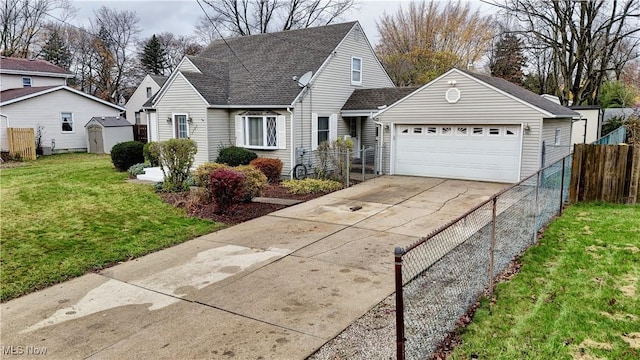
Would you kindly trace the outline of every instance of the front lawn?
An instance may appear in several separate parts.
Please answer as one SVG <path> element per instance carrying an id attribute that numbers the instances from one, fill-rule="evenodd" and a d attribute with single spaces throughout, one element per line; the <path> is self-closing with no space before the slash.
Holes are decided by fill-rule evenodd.
<path id="1" fill-rule="evenodd" d="M 539 244 L 526 252 L 521 259 L 523 265 L 520 272 L 508 282 L 499 284 L 492 298 L 483 300 L 471 323 L 462 335 L 462 344 L 455 348 L 451 359 L 640 359 L 640 302 L 637 289 L 640 276 L 640 206 L 630 206 L 595 204 L 581 204 L 569 207 L 564 215 L 549 226 Z"/>
<path id="2" fill-rule="evenodd" d="M 66 154 L 45 157 L 25 166 L 0 170 L 0 232 L 0 299 L 4 301 L 65 280 L 119 261 L 123 261 L 182 242 L 218 229 L 222 225 L 209 221 L 187 217 L 184 211 L 163 202 L 154 192 L 151 186 L 125 182 L 127 174 L 116 172 L 108 156 L 88 154 Z"/>

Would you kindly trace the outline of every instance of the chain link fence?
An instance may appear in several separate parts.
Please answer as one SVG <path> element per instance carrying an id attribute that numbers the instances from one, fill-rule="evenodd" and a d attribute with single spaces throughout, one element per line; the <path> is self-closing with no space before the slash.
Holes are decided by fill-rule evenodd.
<path id="1" fill-rule="evenodd" d="M 513 259 L 537 241 L 537 232 L 560 213 L 567 198 L 571 169 L 571 154 L 475 207 L 462 216 L 405 249 L 396 248 L 396 265 L 397 359 L 428 359 L 435 349 L 456 326 L 458 321 L 487 289 L 492 290 L 496 276 L 510 265 Z"/>
<path id="2" fill-rule="evenodd" d="M 362 182 L 377 176 L 381 173 L 378 160 L 380 152 L 378 147 L 371 146 L 352 150 L 341 150 L 336 148 L 332 148 L 323 150 L 307 151 L 298 149 L 297 154 L 296 164 L 292 170 L 292 175 L 295 179 L 312 178 L 334 179 L 342 182 L 348 185 L 353 182 Z"/>

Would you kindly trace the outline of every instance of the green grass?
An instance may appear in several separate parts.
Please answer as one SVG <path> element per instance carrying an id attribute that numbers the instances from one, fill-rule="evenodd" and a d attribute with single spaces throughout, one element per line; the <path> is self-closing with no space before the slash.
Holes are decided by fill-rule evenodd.
<path id="1" fill-rule="evenodd" d="M 119 261 L 127 260 L 219 229 L 221 224 L 187 217 L 185 212 L 164 203 L 153 191 L 151 186 L 126 182 L 127 174 L 116 172 L 108 156 L 87 154 L 66 154 L 45 157 L 25 166 L 0 170 L 0 278 L 1 282 L 0 297 L 3 301 L 34 291 Z"/>
<path id="2" fill-rule="evenodd" d="M 638 288 L 640 273 L 640 206 L 630 206 L 599 204 L 581 204 L 569 207 L 564 215 L 549 226 L 539 244 L 528 251 L 521 259 L 523 265 L 520 272 L 509 281 L 499 284 L 492 299 L 484 299 L 472 322 L 462 334 L 462 344 L 455 349 L 451 359 L 640 359 L 640 304 Z M 635 336 L 635 345 L 631 346 L 627 341 Z"/>

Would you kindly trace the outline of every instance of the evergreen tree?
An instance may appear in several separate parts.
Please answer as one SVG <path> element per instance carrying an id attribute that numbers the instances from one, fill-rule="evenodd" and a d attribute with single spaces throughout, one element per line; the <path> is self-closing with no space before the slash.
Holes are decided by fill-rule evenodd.
<path id="1" fill-rule="evenodd" d="M 152 74 L 159 75 L 163 75 L 168 66 L 167 54 L 166 50 L 158 39 L 155 34 L 145 43 L 145 44 L 140 57 L 141 64 L 146 71 Z"/>
<path id="2" fill-rule="evenodd" d="M 59 29 L 53 29 L 50 34 L 41 50 L 41 58 L 67 70 L 70 68 L 72 59 L 71 51 L 60 34 Z"/>
<path id="3" fill-rule="evenodd" d="M 489 66 L 491 71 L 491 75 L 502 78 L 515 84 L 522 86 L 524 78 L 523 69 L 527 60 L 523 54 L 522 40 L 512 34 L 507 33 L 503 35 L 493 48 L 491 60 Z"/>

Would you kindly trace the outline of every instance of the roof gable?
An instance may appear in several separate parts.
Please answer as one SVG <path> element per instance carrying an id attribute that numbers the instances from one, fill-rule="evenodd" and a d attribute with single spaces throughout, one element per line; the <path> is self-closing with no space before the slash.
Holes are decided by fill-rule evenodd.
<path id="1" fill-rule="evenodd" d="M 503 79 L 474 73 L 455 68 L 453 68 L 409 94 L 391 106 L 384 109 L 373 116 L 380 115 L 404 100 L 440 81 L 444 78 L 453 73 L 457 73 L 467 77 L 486 87 L 490 88 L 535 110 L 541 113 L 546 117 L 556 117 L 560 118 L 577 117 L 581 115 L 567 107 L 557 104 L 517 85 L 511 83 Z"/>
<path id="2" fill-rule="evenodd" d="M 218 99 L 210 105 L 284 105 L 292 103 L 301 90 L 292 77 L 311 71 L 315 74 L 325 61 L 333 52 L 357 22 L 350 22 L 341 24 L 240 37 L 215 41 L 198 56 L 187 58 L 206 76 L 199 81 L 193 81 L 193 85 L 207 99 Z M 222 90 L 218 89 L 213 90 L 218 84 L 227 85 L 227 98 L 221 95 Z M 213 91 L 215 96 L 204 95 Z M 196 78 L 186 74 L 190 78 Z M 208 77 L 210 81 L 204 81 Z"/>
<path id="3" fill-rule="evenodd" d="M 21 74 L 26 74 L 30 75 L 39 73 L 43 75 L 62 77 L 72 77 L 73 75 L 68 71 L 47 61 L 39 59 L 29 59 L 9 57 L 0 57 L 0 72 L 4 73 Z"/>
<path id="4" fill-rule="evenodd" d="M 0 92 L 0 106 L 5 106 L 22 101 L 44 95 L 61 90 L 70 92 L 77 95 L 116 109 L 122 111 L 126 110 L 123 107 L 113 104 L 88 94 L 64 85 L 57 86 L 52 86 L 36 87 L 24 88 L 10 89 Z"/>

